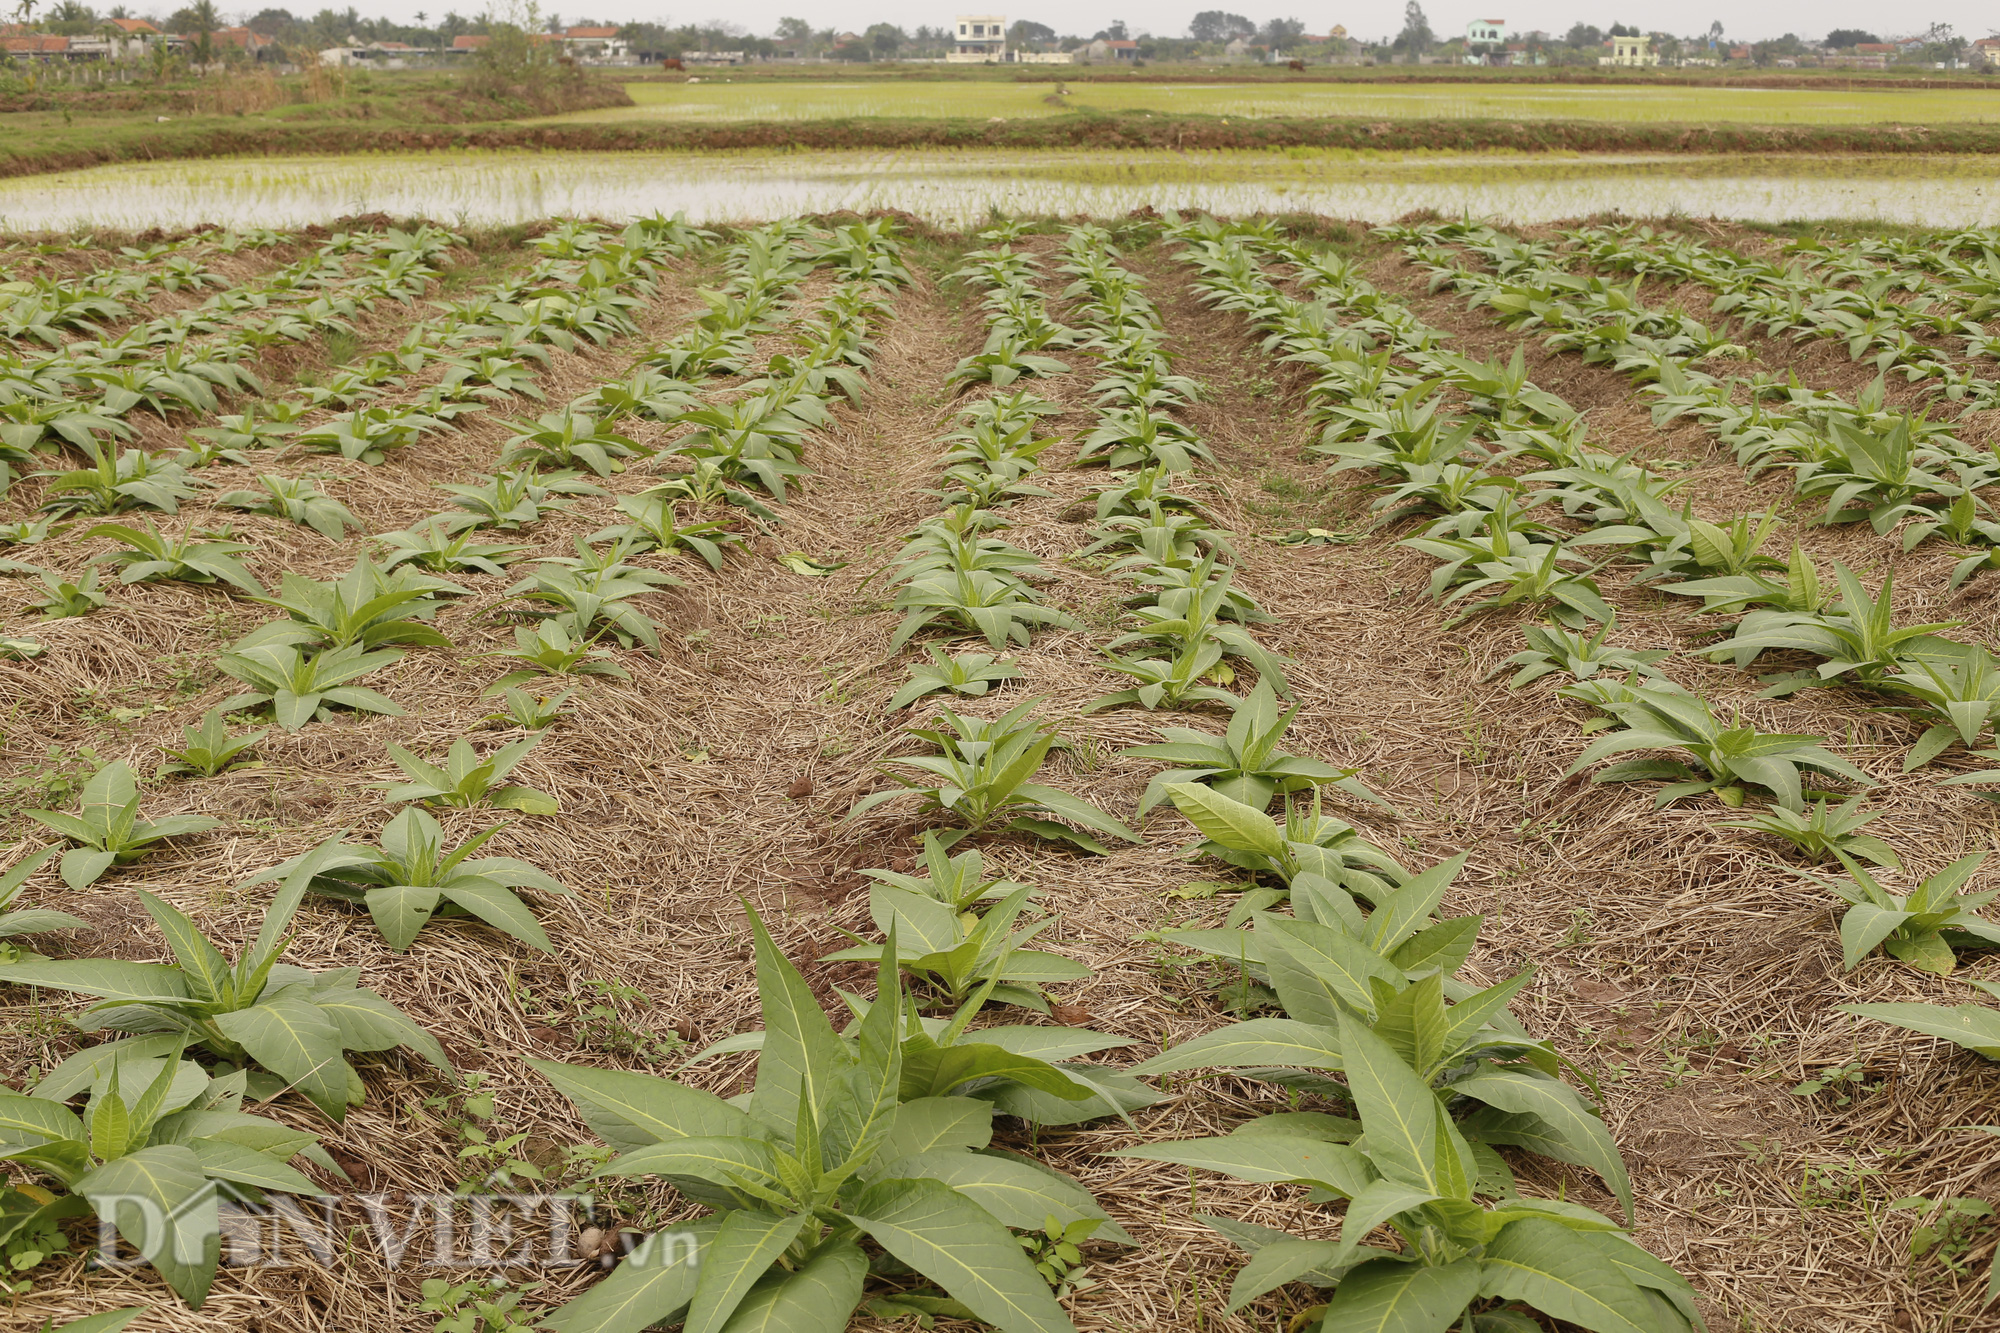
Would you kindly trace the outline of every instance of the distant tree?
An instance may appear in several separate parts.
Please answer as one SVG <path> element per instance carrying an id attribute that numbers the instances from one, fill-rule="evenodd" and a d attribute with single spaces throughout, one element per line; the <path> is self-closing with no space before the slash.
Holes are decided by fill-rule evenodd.
<path id="1" fill-rule="evenodd" d="M 1581 48 L 1601 45 L 1605 38 L 1603 32 L 1595 26 L 1578 22 L 1569 30 L 1564 39 L 1566 44 L 1574 48 Z"/>
<path id="2" fill-rule="evenodd" d="M 1863 44 L 1878 44 L 1881 39 L 1874 34 L 1863 30 L 1842 28 L 1834 30 L 1828 33 L 1822 44 L 1830 48 L 1848 48 Z"/>
<path id="3" fill-rule="evenodd" d="M 1405 23 L 1394 43 L 1395 49 L 1406 52 L 1413 57 L 1425 53 L 1434 44 L 1435 38 L 1419 0 L 1407 0 L 1405 8 Z"/>
<path id="4" fill-rule="evenodd" d="M 1724 30 L 1723 23 L 1719 19 L 1712 21 L 1707 36 L 1710 47 L 1718 45 L 1723 38 Z"/>
<path id="5" fill-rule="evenodd" d="M 1258 35 L 1259 41 L 1270 50 L 1283 50 L 1294 44 L 1305 32 L 1305 24 L 1297 18 L 1275 18 L 1264 24 Z"/>
<path id="6" fill-rule="evenodd" d="M 661 24 L 643 22 L 623 25 L 619 30 L 619 37 L 630 44 L 632 51 L 642 60 L 655 60 L 678 55 L 687 47 L 680 38 Z"/>
<path id="7" fill-rule="evenodd" d="M 804 48 L 810 45 L 813 37 L 813 30 L 808 21 L 794 17 L 783 17 L 778 21 L 775 31 L 775 37 L 779 42 L 791 47 Z"/>
<path id="8" fill-rule="evenodd" d="M 891 58 L 907 43 L 908 37 L 901 27 L 887 23 L 877 23 L 867 28 L 863 36 L 872 54 L 879 59 Z"/>
<path id="9" fill-rule="evenodd" d="M 1629 27 L 1615 21 L 1606 32 L 1606 37 L 1637 36 L 1641 35 L 1641 30 L 1635 26 Z"/>
<path id="10" fill-rule="evenodd" d="M 1113 22 L 1108 27 L 1097 32 L 1091 40 L 1111 40 L 1116 41 L 1131 40 L 1125 23 L 1122 19 Z"/>
<path id="11" fill-rule="evenodd" d="M 1058 38 L 1054 29 L 1044 24 L 1026 20 L 1017 20 L 1007 32 L 1010 45 L 1020 47 L 1036 44 L 1054 43 Z"/>
<path id="12" fill-rule="evenodd" d="M 1189 26 L 1189 36 L 1196 41 L 1209 42 L 1227 42 L 1239 36 L 1247 36 L 1255 33 L 1256 25 L 1245 16 L 1218 10 L 1197 12 Z"/>

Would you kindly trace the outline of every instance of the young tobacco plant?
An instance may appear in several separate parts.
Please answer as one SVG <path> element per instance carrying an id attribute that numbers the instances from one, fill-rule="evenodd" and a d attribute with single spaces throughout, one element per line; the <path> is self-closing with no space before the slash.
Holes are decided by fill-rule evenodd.
<path id="1" fill-rule="evenodd" d="M 963 837 L 988 832 L 1016 832 L 1066 842 L 1092 853 L 1107 854 L 1103 844 L 1070 824 L 1137 843 L 1141 836 L 1090 804 L 1058 790 L 1028 781 L 1040 768 L 1050 750 L 1062 742 L 1054 724 L 1032 722 L 1027 715 L 1044 700 L 1037 695 L 990 722 L 964 717 L 942 708 L 934 728 L 906 728 L 907 732 L 937 746 L 936 754 L 900 757 L 878 767 L 901 788 L 868 794 L 847 813 L 850 820 L 879 805 L 914 793 L 921 798 L 923 810 L 951 818 L 965 827 L 946 836 L 950 845 Z M 919 776 L 907 776 L 890 765 L 915 770 Z"/>
<path id="2" fill-rule="evenodd" d="M 1042 985 L 1086 979 L 1092 973 L 1085 965 L 1061 956 L 1022 947 L 1055 922 L 1053 917 L 1034 922 L 1017 931 L 1012 926 L 1038 890 L 1026 885 L 1015 888 L 982 915 L 957 910 L 927 894 L 916 894 L 891 883 L 879 882 L 870 889 L 870 916 L 887 939 L 899 941 L 892 960 L 903 973 L 925 984 L 943 1004 L 957 1009 L 982 990 L 988 1002 L 1013 1004 L 1046 1013 L 1050 1006 Z M 889 945 L 863 944 L 825 956 L 830 961 L 861 961 L 891 958 Z"/>
<path id="3" fill-rule="evenodd" d="M 243 1072 L 212 1080 L 195 1063 L 183 1060 L 177 1039 L 154 1058 L 125 1057 L 64 1090 L 44 1085 L 25 1095 L 0 1088 L 0 1155 L 59 1183 L 66 1192 L 41 1216 L 72 1217 L 95 1212 L 156 1269 L 177 1295 L 197 1310 L 204 1303 L 220 1262 L 220 1191 L 254 1199 L 256 1189 L 315 1196 L 320 1187 L 287 1163 L 301 1154 L 332 1171 L 337 1168 L 312 1134 L 241 1112 Z M 80 1116 L 63 1103 L 87 1088 L 91 1097 Z"/>
<path id="4" fill-rule="evenodd" d="M 408 1048 L 448 1075 L 450 1066 L 438 1042 L 379 993 L 357 985 L 353 968 L 314 972 L 277 961 L 307 885 L 303 876 L 290 877 L 267 910 L 255 942 L 233 964 L 182 912 L 142 889 L 137 894 L 176 957 L 175 964 L 138 964 L 109 959 L 33 959 L 0 966 L 0 981 L 92 996 L 98 1001 L 73 1020 L 79 1030 L 140 1033 L 87 1049 L 71 1057 L 45 1078 L 37 1091 L 68 1096 L 128 1058 L 153 1059 L 192 1046 L 248 1072 L 245 1092 L 262 1101 L 294 1088 L 336 1122 L 366 1093 L 345 1052 Z"/>
<path id="5" fill-rule="evenodd" d="M 284 572 L 279 594 L 253 599 L 288 613 L 288 619 L 264 623 L 238 642 L 239 649 L 279 643 L 318 649 L 360 646 L 367 650 L 398 644 L 450 648 L 451 641 L 427 623 L 444 604 L 438 596 L 463 594 L 468 590 L 405 565 L 385 570 L 363 555 L 338 582 L 323 582 L 290 571 Z"/>
<path id="6" fill-rule="evenodd" d="M 228 714 L 269 708 L 279 727 L 295 732 L 312 721 L 329 719 L 336 707 L 401 717 L 405 710 L 377 691 L 348 683 L 400 660 L 404 654 L 395 648 L 366 652 L 359 643 L 311 654 L 292 644 L 266 643 L 223 653 L 216 662 L 223 672 L 252 687 L 220 703 L 217 710 Z"/>
<path id="7" fill-rule="evenodd" d="M 1119 752 L 1121 756 L 1164 760 L 1178 765 L 1153 776 L 1138 808 L 1141 816 L 1167 797 L 1166 788 L 1175 783 L 1205 783 L 1221 794 L 1261 812 L 1278 796 L 1324 785 L 1335 785 L 1349 794 L 1379 804 L 1385 804 L 1354 779 L 1357 769 L 1339 770 L 1318 760 L 1282 753 L 1277 748 L 1301 704 L 1280 713 L 1277 697 L 1269 682 L 1262 680 L 1235 710 L 1224 737 L 1185 728 L 1162 728 L 1165 743 L 1131 747 Z"/>
<path id="8" fill-rule="evenodd" d="M 14 908 L 28 879 L 54 855 L 57 849 L 50 848 L 29 856 L 0 874 L 0 964 L 16 962 L 24 955 L 20 946 L 7 942 L 14 938 L 56 929 L 89 927 L 89 923 L 71 914 L 51 909 Z M 0 1219 L 5 1219 L 5 1210 L 0 1208 Z M 4 1228 L 4 1220 L 0 1220 L 0 1230 Z"/>
<path id="9" fill-rule="evenodd" d="M 150 522 L 142 529 L 119 524 L 97 524 L 84 534 L 85 539 L 110 538 L 121 540 L 125 545 L 92 557 L 92 563 L 117 564 L 121 583 L 129 584 L 159 580 L 167 580 L 203 584 L 226 583 L 253 597 L 263 597 L 266 591 L 241 563 L 240 556 L 256 548 L 232 539 L 225 533 L 185 532 L 178 537 L 162 536 Z"/>
<path id="10" fill-rule="evenodd" d="M 639 1074 L 532 1061 L 533 1066 L 573 1100 L 593 1130 L 621 1153 L 597 1173 L 609 1177 L 660 1176 L 714 1212 L 648 1238 L 606 1279 L 553 1316 L 565 1333 L 606 1333 L 679 1318 L 703 1333 L 725 1327 L 841 1329 L 867 1297 L 870 1243 L 931 1281 L 979 1318 L 1009 1333 L 1073 1333 L 1073 1327 L 1009 1228 L 1105 1217 L 1089 1194 L 1064 1175 L 989 1148 L 992 1106 L 971 1097 L 940 1095 L 912 1059 L 895 969 L 886 957 L 878 973 L 878 997 L 847 1038 L 835 1032 L 806 985 L 753 914 L 759 992 L 765 1020 L 754 1092 L 741 1107 L 686 1084 Z"/>
<path id="11" fill-rule="evenodd" d="M 162 839 L 206 831 L 221 822 L 211 817 L 198 815 L 171 816 L 157 821 L 141 820 L 138 816 L 140 802 L 135 774 L 123 760 L 104 765 L 84 786 L 77 815 L 45 810 L 23 811 L 30 818 L 79 844 L 62 856 L 60 874 L 72 889 L 82 889 L 95 881 L 114 865 L 128 865 L 142 858 Z"/>
<path id="12" fill-rule="evenodd" d="M 1668 784 L 1655 795 L 1655 809 L 1687 796 L 1713 792 L 1727 806 L 1740 808 L 1751 785 L 1769 789 L 1784 809 L 1799 811 L 1804 803 L 1800 769 L 1818 770 L 1869 787 L 1875 780 L 1817 744 L 1818 737 L 1793 734 L 1764 734 L 1739 720 L 1726 727 L 1699 696 L 1652 687 L 1628 687 L 1624 699 L 1606 698 L 1598 705 L 1624 726 L 1594 741 L 1564 775 L 1575 774 L 1612 755 L 1637 750 L 1678 750 L 1690 756 L 1687 760 L 1646 759 L 1622 761 L 1593 775 L 1593 783 L 1664 780 Z"/>
<path id="13" fill-rule="evenodd" d="M 1329 1333 L 1364 1327 L 1441 1330 L 1472 1325 L 1506 1329 L 1533 1325 L 1520 1306 L 1599 1333 L 1683 1333 L 1699 1321 L 1691 1286 L 1601 1214 L 1578 1204 L 1520 1196 L 1490 1142 L 1518 1142 L 1554 1127 L 1567 1154 L 1586 1142 L 1586 1162 L 1621 1185 L 1625 1172 L 1601 1124 L 1559 1079 L 1503 1061 L 1524 1039 L 1478 1024 L 1499 1014 L 1521 979 L 1445 1008 L 1438 975 L 1391 994 L 1375 991 L 1362 1010 L 1322 1003 L 1325 1022 L 1301 1025 L 1341 1073 L 1358 1118 L 1301 1112 L 1265 1116 L 1221 1137 L 1138 1145 L 1110 1154 L 1168 1162 L 1251 1181 L 1301 1183 L 1346 1206 L 1339 1240 L 1311 1240 L 1213 1218 L 1210 1226 L 1253 1252 L 1229 1291 L 1231 1311 L 1290 1281 L 1332 1289 L 1309 1328 Z M 1432 1053 L 1469 1047 L 1463 1095 L 1496 1099 L 1474 1115 L 1521 1123 L 1521 1129 L 1469 1134 L 1445 1109 L 1453 1087 L 1433 1088 Z M 1281 1038 L 1245 1042 L 1269 1048 L 1258 1059 L 1300 1060 L 1297 1047 Z M 1402 1242 L 1400 1253 L 1362 1244 L 1365 1235 L 1386 1224 Z M 1169 1053 L 1139 1068 L 1188 1068 Z"/>
<path id="14" fill-rule="evenodd" d="M 273 879 L 300 877 L 311 891 L 366 907 L 383 938 L 396 952 L 404 952 L 432 917 L 476 917 L 496 929 L 548 954 L 554 950 L 536 917 L 513 890 L 525 886 L 564 896 L 574 896 L 566 886 L 524 861 L 510 857 L 471 858 L 473 854 L 505 825 L 485 830 L 455 848 L 446 848 L 442 826 L 424 810 L 412 805 L 385 825 L 378 845 L 350 844 L 337 837 L 244 882 L 244 888 Z"/>
<path id="15" fill-rule="evenodd" d="M 312 528 L 332 542 L 342 541 L 349 527 L 363 528 L 361 520 L 342 503 L 326 495 L 311 479 L 259 474 L 256 478 L 259 488 L 228 492 L 216 498 L 217 506 L 245 512 L 260 513 Z"/>
<path id="16" fill-rule="evenodd" d="M 516 647 L 512 650 L 499 650 L 477 655 L 521 662 L 524 666 L 505 675 L 481 693 L 487 695 L 504 691 L 544 675 L 600 675 L 618 679 L 630 679 L 630 674 L 615 658 L 611 650 L 592 647 L 596 637 L 580 638 L 572 634 L 559 618 L 551 618 L 534 627 L 515 626 Z"/>
<path id="17" fill-rule="evenodd" d="M 210 709 L 204 714 L 200 727 L 183 725 L 183 748 L 160 747 L 172 762 L 161 765 L 159 772 L 162 776 L 196 772 L 204 778 L 211 778 L 246 761 L 238 758 L 251 749 L 268 734 L 268 729 L 259 729 L 240 736 L 231 735 L 223 720 L 223 709 Z"/>
<path id="18" fill-rule="evenodd" d="M 1956 948 L 2000 948 L 2000 926 L 1975 914 L 2000 894 L 2000 889 L 1967 894 L 1962 887 L 1985 859 L 1985 853 L 1970 854 L 1922 881 L 1907 895 L 1892 894 L 1847 854 L 1835 853 L 1852 878 L 1826 881 L 1810 877 L 1850 905 L 1840 924 L 1844 966 L 1851 970 L 1878 947 L 1915 969 L 1948 976 L 1957 966 Z"/>
<path id="19" fill-rule="evenodd" d="M 991 654 L 968 653 L 948 657 L 941 646 L 932 644 L 925 647 L 932 660 L 930 664 L 918 663 L 909 667 L 910 680 L 891 696 L 887 706 L 891 711 L 907 707 L 926 695 L 946 691 L 969 698 L 983 696 L 995 685 L 1024 675 L 1011 658 L 997 658 Z"/>
<path id="20" fill-rule="evenodd" d="M 1714 827 L 1742 830 L 1774 837 L 1792 845 L 1800 854 L 1817 861 L 1836 855 L 1859 857 L 1891 870 L 1902 868 L 1896 853 L 1883 840 L 1858 831 L 1881 815 L 1880 811 L 1861 813 L 1856 808 L 1866 796 L 1857 795 L 1834 807 L 1820 799 L 1802 812 L 1777 807 L 1739 820 L 1719 821 Z"/>
<path id="21" fill-rule="evenodd" d="M 1215 857 L 1244 870 L 1273 876 L 1288 887 L 1247 892 L 1235 915 L 1263 908 L 1291 896 L 1296 900 L 1302 884 L 1315 892 L 1336 891 L 1375 902 L 1409 877 L 1409 872 L 1382 850 L 1365 841 L 1351 824 L 1321 814 L 1319 789 L 1314 787 L 1309 805 L 1286 796 L 1282 816 L 1275 818 L 1199 782 L 1166 783 L 1162 789 L 1180 813 L 1204 835 L 1193 851 Z"/>
<path id="22" fill-rule="evenodd" d="M 426 762 L 395 743 L 386 743 L 391 756 L 409 780 L 402 783 L 371 784 L 381 788 L 390 802 L 410 802 L 455 808 L 488 807 L 534 814 L 556 814 L 561 807 L 557 799 L 534 788 L 503 784 L 502 780 L 540 740 L 539 734 L 503 746 L 482 761 L 468 739 L 461 737 L 453 741 L 443 768 Z"/>

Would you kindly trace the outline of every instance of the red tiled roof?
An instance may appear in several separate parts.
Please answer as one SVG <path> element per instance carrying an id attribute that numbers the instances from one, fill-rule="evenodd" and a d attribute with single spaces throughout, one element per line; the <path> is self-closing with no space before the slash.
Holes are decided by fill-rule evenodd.
<path id="1" fill-rule="evenodd" d="M 143 34 L 148 33 L 157 34 L 160 30 L 154 25 L 144 20 L 128 18 L 114 18 L 106 21 L 128 34 Z"/>
<path id="2" fill-rule="evenodd" d="M 454 37 L 452 43 L 452 49 L 462 51 L 483 49 L 490 41 L 490 36 L 482 34 L 462 34 Z"/>
<path id="3" fill-rule="evenodd" d="M 618 27 L 568 27 L 563 34 L 566 38 L 578 39 L 608 39 L 617 37 Z"/>
<path id="4" fill-rule="evenodd" d="M 23 35 L 0 38 L 0 49 L 12 54 L 64 53 L 69 50 L 69 38 L 65 36 L 42 34 Z"/>

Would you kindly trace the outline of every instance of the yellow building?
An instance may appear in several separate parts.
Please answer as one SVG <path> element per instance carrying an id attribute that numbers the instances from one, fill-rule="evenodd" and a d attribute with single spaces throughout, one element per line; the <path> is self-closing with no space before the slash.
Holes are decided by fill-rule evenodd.
<path id="1" fill-rule="evenodd" d="M 1659 54 L 1649 49 L 1650 37 L 1642 35 L 1632 36 L 1616 36 L 1611 39 L 1613 50 L 1611 56 L 1600 56 L 1599 65 L 1635 67 L 1650 67 L 1659 64 Z"/>

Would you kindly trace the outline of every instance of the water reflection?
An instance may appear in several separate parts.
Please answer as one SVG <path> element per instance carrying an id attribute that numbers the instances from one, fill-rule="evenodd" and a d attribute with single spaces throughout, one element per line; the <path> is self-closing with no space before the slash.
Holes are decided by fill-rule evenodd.
<path id="1" fill-rule="evenodd" d="M 1339 153 L 1068 153 L 937 151 L 707 154 L 505 152 L 151 163 L 0 181 L 0 227 L 19 231 L 91 226 L 134 228 L 197 224 L 296 226 L 372 210 L 479 226 L 561 215 L 614 219 L 678 210 L 701 222 L 725 222 L 846 209 L 900 208 L 949 226 L 1004 212 L 1117 215 L 1143 205 L 1224 212 L 1303 211 L 1381 222 L 1421 208 L 1532 223 L 1617 209 L 1631 215 L 1695 214 L 1770 221 L 1835 217 L 1938 226 L 1990 225 L 2000 221 L 2000 195 L 1990 174 L 1956 158 L 1539 158 L 1364 157 Z"/>

